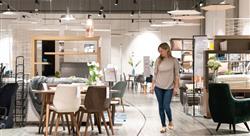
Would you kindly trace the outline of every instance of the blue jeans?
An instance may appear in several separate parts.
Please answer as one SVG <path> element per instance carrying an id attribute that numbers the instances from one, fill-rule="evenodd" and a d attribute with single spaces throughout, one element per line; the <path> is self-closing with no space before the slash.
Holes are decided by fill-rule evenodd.
<path id="1" fill-rule="evenodd" d="M 172 97 L 173 91 L 173 89 L 163 89 L 156 87 L 155 88 L 155 93 L 158 101 L 159 111 L 161 122 L 163 127 L 166 127 L 166 121 L 165 112 L 166 112 L 169 122 L 173 121 L 172 120 L 172 115 L 170 105 Z"/>

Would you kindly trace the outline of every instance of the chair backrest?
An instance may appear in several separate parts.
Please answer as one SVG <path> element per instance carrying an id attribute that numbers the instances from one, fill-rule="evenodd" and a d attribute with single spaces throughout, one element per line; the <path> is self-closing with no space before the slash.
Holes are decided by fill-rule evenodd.
<path id="1" fill-rule="evenodd" d="M 47 83 L 42 83 L 43 87 L 43 89 L 47 91 L 48 89 Z"/>
<path id="2" fill-rule="evenodd" d="M 59 84 L 56 89 L 53 101 L 53 104 L 58 112 L 75 112 L 79 109 L 81 101 L 81 99 L 80 90 L 76 87 L 78 86 L 67 84 Z"/>
<path id="3" fill-rule="evenodd" d="M 126 74 L 124 72 L 123 75 L 124 80 L 122 81 L 127 81 Z"/>
<path id="4" fill-rule="evenodd" d="M 18 84 L 16 83 L 9 83 L 5 85 L 1 88 L 0 97 L 0 107 L 4 107 L 7 108 L 7 114 L 9 117 L 10 113 L 12 116 L 14 106 L 16 93 L 18 88 Z"/>
<path id="5" fill-rule="evenodd" d="M 87 92 L 85 99 L 84 104 L 88 112 L 100 112 L 106 110 L 110 105 L 110 100 L 111 100 L 110 96 L 108 96 L 106 95 L 110 93 L 107 93 L 107 91 L 106 86 L 89 86 Z"/>
<path id="6" fill-rule="evenodd" d="M 135 82 L 144 83 L 145 81 L 144 76 L 143 75 L 139 75 L 135 77 Z"/>
<path id="7" fill-rule="evenodd" d="M 153 78 L 153 75 L 148 76 L 150 77 L 146 77 L 146 81 L 147 83 L 151 83 Z"/>
<path id="8" fill-rule="evenodd" d="M 127 84 L 128 83 L 124 81 L 120 81 L 116 83 L 112 88 L 112 90 L 119 90 L 119 92 L 118 93 L 114 93 L 112 94 L 112 98 L 117 97 L 121 97 L 122 98 L 125 92 Z"/>
<path id="9" fill-rule="evenodd" d="M 209 97 L 209 107 L 211 114 L 212 117 L 215 122 L 229 123 L 230 122 L 233 120 L 235 104 L 234 106 L 234 99 L 232 95 L 228 84 L 222 83 L 211 83 L 208 85 Z"/>

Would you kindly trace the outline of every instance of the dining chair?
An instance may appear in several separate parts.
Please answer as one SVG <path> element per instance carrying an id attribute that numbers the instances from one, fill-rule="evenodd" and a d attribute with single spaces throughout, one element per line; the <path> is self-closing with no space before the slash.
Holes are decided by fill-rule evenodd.
<path id="1" fill-rule="evenodd" d="M 111 117 L 111 113 L 109 108 L 110 106 L 111 97 L 109 92 L 106 91 L 108 91 L 106 86 L 89 86 L 87 91 L 84 103 L 84 105 L 81 105 L 80 109 L 81 113 L 80 118 L 80 123 L 82 120 L 84 112 L 85 113 L 87 113 L 87 118 L 85 132 L 85 136 L 87 135 L 89 123 L 91 119 L 91 114 L 94 114 L 96 118 L 97 124 L 100 133 L 101 127 L 101 119 L 102 119 L 108 136 L 109 134 L 109 130 L 108 130 L 106 121 L 104 117 L 104 111 L 107 111 L 109 119 L 109 126 L 111 129 L 112 134 L 114 134 L 112 121 Z"/>
<path id="2" fill-rule="evenodd" d="M 124 106 L 123 100 L 123 96 L 124 96 L 127 84 L 127 82 L 125 81 L 120 81 L 116 83 L 112 88 L 112 90 L 118 90 L 118 92 L 112 93 L 112 99 L 119 98 L 120 99 L 123 110 L 123 113 L 125 111 Z"/>
<path id="3" fill-rule="evenodd" d="M 46 124 L 46 136 L 48 133 L 48 123 L 49 115 L 50 111 L 55 111 L 53 112 L 57 114 L 56 124 L 55 133 L 57 133 L 58 128 L 60 120 L 63 114 L 64 115 L 66 116 L 66 120 L 68 125 L 69 132 L 70 134 L 70 129 L 68 115 L 70 115 L 72 126 L 73 129 L 76 128 L 76 132 L 78 136 L 80 135 L 78 128 L 78 127 L 75 116 L 74 114 L 79 110 L 81 101 L 80 92 L 80 91 L 75 85 L 59 84 L 56 89 L 55 94 L 53 100 L 53 105 L 50 105 L 45 108 L 47 108 L 46 117 L 47 117 Z"/>

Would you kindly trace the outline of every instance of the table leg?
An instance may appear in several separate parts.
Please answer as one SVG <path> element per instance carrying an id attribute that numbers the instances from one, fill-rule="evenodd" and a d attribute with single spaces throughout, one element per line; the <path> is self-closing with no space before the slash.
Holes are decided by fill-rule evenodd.
<path id="1" fill-rule="evenodd" d="M 111 106 L 112 110 L 111 108 L 112 115 L 111 113 L 112 121 L 113 126 L 114 125 L 115 113 L 115 106 L 117 105 L 113 104 Z"/>
<path id="2" fill-rule="evenodd" d="M 42 100 L 41 112 L 40 113 L 39 126 L 38 133 L 40 134 L 41 133 L 41 129 L 43 124 L 43 118 L 45 103 L 45 96 L 44 95 L 40 96 L 42 97 L 41 101 Z"/>

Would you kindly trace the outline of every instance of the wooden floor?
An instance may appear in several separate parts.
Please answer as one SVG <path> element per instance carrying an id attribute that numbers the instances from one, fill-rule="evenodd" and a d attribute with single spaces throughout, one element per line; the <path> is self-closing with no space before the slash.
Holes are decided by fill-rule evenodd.
<path id="1" fill-rule="evenodd" d="M 127 91 L 125 95 L 125 104 L 128 106 L 125 106 L 125 111 L 127 115 L 127 121 L 121 125 L 115 125 L 115 135 L 118 136 L 193 136 L 216 135 L 233 135 L 229 130 L 229 126 L 226 124 L 222 124 L 218 132 L 215 131 L 217 124 L 210 119 L 206 119 L 200 116 L 198 117 L 193 117 L 184 113 L 181 105 L 179 101 L 179 97 L 174 97 L 171 105 L 172 109 L 173 118 L 174 126 L 175 126 L 174 130 L 168 130 L 166 133 L 162 134 L 159 131 L 161 127 L 160 120 L 158 112 L 158 108 L 157 101 L 155 95 L 151 94 L 145 95 L 141 93 L 131 91 Z M 31 136 L 40 135 L 36 133 L 38 129 L 37 126 L 26 126 L 28 127 L 0 130 L 0 136 Z M 249 134 L 243 123 L 236 125 L 237 132 L 236 136 L 249 136 Z M 93 131 L 89 131 L 89 135 L 93 136 L 98 135 L 102 136 L 106 135 L 104 127 L 102 128 L 103 134 L 98 134 L 97 129 Z M 61 127 L 58 134 L 60 136 L 67 136 L 67 131 L 63 132 Z M 122 108 L 118 106 L 116 111 L 121 112 Z M 83 126 L 81 130 L 83 134 Z"/>

